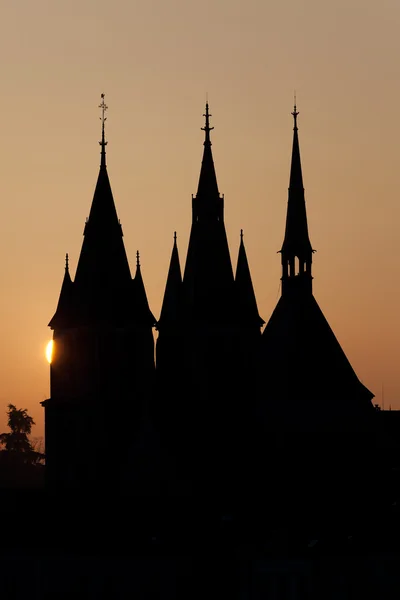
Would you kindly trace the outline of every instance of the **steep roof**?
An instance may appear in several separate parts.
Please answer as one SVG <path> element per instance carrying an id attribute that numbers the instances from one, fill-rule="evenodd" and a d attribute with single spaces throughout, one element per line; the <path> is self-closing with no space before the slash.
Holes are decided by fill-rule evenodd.
<path id="1" fill-rule="evenodd" d="M 185 317 L 203 322 L 225 323 L 234 317 L 233 301 L 234 297 L 234 279 L 224 222 L 224 199 L 219 194 L 211 148 L 210 132 L 213 128 L 209 126 L 209 108 L 207 102 L 205 116 L 206 121 L 204 129 L 205 135 L 203 158 L 200 174 L 197 194 L 192 201 L 192 224 L 182 286 Z"/>
<path id="2" fill-rule="evenodd" d="M 341 419 L 345 428 L 347 419 L 352 422 L 363 419 L 372 409 L 372 394 L 359 380 L 313 295 L 309 294 L 299 294 L 296 298 L 292 293 L 281 297 L 263 333 L 261 342 L 262 356 L 262 364 L 265 371 L 265 379 L 263 390 L 267 403 L 267 411 L 282 416 L 294 426 L 306 429 L 324 425 L 328 427 L 330 423 Z"/>
<path id="3" fill-rule="evenodd" d="M 76 271 L 75 283 L 87 287 L 107 284 L 112 285 L 119 285 L 130 281 L 131 277 L 128 261 L 123 241 L 123 232 L 117 214 L 105 161 L 105 149 L 102 145 L 102 159 L 89 216 L 85 225 L 84 234 L 84 239 Z"/>
<path id="4" fill-rule="evenodd" d="M 235 281 L 235 285 L 237 304 L 237 308 L 239 319 L 246 324 L 257 324 L 261 327 L 265 323 L 259 314 L 248 262 L 243 237 L 243 230 L 241 230 L 240 242 Z"/>

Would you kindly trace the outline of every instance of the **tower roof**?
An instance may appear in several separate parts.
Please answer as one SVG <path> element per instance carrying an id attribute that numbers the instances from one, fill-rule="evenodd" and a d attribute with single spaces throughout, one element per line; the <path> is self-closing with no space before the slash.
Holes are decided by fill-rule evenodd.
<path id="1" fill-rule="evenodd" d="M 205 114 L 205 127 L 201 129 L 205 132 L 204 151 L 197 196 L 192 199 L 192 224 L 182 286 L 183 294 L 183 304 L 186 317 L 204 322 L 213 323 L 227 322 L 233 318 L 234 312 L 234 282 L 232 266 L 224 223 L 224 199 L 219 194 L 211 150 L 209 114 L 209 108 L 207 102 Z"/>
<path id="2" fill-rule="evenodd" d="M 202 199 L 204 203 L 207 202 L 212 202 L 215 198 L 219 199 L 219 193 L 215 169 L 212 155 L 210 133 L 215 128 L 210 126 L 210 120 L 209 105 L 207 101 L 204 117 L 205 117 L 205 125 L 202 129 L 205 133 L 204 149 L 197 193 L 197 198 Z"/>
<path id="3" fill-rule="evenodd" d="M 289 188 L 285 234 L 284 240 L 281 251 L 289 258 L 295 256 L 305 259 L 312 253 L 312 246 L 309 238 L 305 200 L 299 145 L 297 121 L 298 113 L 297 108 L 295 103 L 292 114 L 294 119 L 294 127 Z"/>
<path id="4" fill-rule="evenodd" d="M 116 210 L 106 165 L 105 114 L 107 107 L 104 102 L 104 94 L 102 94 L 102 102 L 100 106 L 102 113 L 102 138 L 100 142 L 101 150 L 100 168 L 89 216 L 86 222 L 84 232 L 84 239 L 76 271 L 75 283 L 85 287 L 100 286 L 107 282 L 114 285 L 120 285 L 129 281 L 131 276 L 128 262 L 122 238 L 123 234 Z"/>
<path id="5" fill-rule="evenodd" d="M 162 326 L 171 322 L 176 322 L 179 317 L 180 300 L 182 281 L 181 271 L 177 243 L 176 231 L 174 234 L 174 242 L 171 257 L 167 280 L 163 301 L 160 318 L 158 322 L 158 326 Z"/>
<path id="6" fill-rule="evenodd" d="M 243 238 L 243 230 L 241 230 L 239 251 L 238 258 L 235 281 L 236 295 L 238 303 L 238 311 L 240 319 L 247 323 L 257 323 L 260 327 L 266 322 L 259 316 L 256 299 L 253 286 L 249 267 Z"/>
<path id="7" fill-rule="evenodd" d="M 104 323 L 120 326 L 128 323 L 143 326 L 154 325 L 155 320 L 149 308 L 138 261 L 135 279 L 132 279 L 123 241 L 122 229 L 118 218 L 108 175 L 106 162 L 105 115 L 107 107 L 102 93 L 100 107 L 102 128 L 100 145 L 101 151 L 100 168 L 89 216 L 85 225 L 84 238 L 78 263 L 74 283 L 67 272 L 58 305 L 65 306 L 62 313 L 70 315 L 68 320 L 61 320 L 61 307 L 58 309 L 50 324 L 51 327 L 60 326 L 61 321 L 67 327 Z M 73 294 L 69 292 L 69 286 L 73 286 Z"/>

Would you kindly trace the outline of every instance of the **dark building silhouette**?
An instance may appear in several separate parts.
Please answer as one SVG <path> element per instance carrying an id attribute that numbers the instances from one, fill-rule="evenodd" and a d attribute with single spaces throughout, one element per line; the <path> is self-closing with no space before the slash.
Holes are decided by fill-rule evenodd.
<path id="1" fill-rule="evenodd" d="M 372 402 L 373 395 L 359 380 L 328 323 L 313 294 L 312 260 L 314 251 L 309 238 L 298 134 L 296 105 L 293 112 L 294 128 L 285 234 L 280 252 L 282 265 L 281 297 L 262 335 L 260 357 L 260 383 L 255 420 L 259 427 L 259 434 L 256 438 L 260 455 L 277 456 L 272 469 L 278 479 L 285 473 L 294 477 L 307 488 L 321 487 L 324 478 L 335 493 L 348 484 L 345 473 L 357 488 L 362 471 L 370 472 L 373 459 L 372 449 L 376 444 L 374 413 Z"/>
<path id="2" fill-rule="evenodd" d="M 103 96 L 100 170 L 74 281 L 67 261 L 59 301 L 50 325 L 54 333 L 54 351 L 51 366 L 51 397 L 44 402 L 45 412 L 47 490 L 22 494 L 1 492 L 7 518 L 3 525 L 2 597 L 69 597 L 79 594 L 92 598 L 186 599 L 197 595 L 247 599 L 276 598 L 398 598 L 400 589 L 400 533 L 399 438 L 398 415 L 372 407 L 372 393 L 359 381 L 315 299 L 312 288 L 312 247 L 309 239 L 299 149 L 296 108 L 286 228 L 282 250 L 282 295 L 263 333 L 241 231 L 236 273 L 234 277 L 224 225 L 224 199 L 219 193 L 211 151 L 209 112 L 206 105 L 204 154 L 197 195 L 192 200 L 193 219 L 186 262 L 182 277 L 176 233 L 159 322 L 155 368 L 152 329 L 156 322 L 148 306 L 138 255 L 134 280 L 131 276 L 106 168 Z M 377 434 L 389 441 L 377 453 Z M 372 457 L 375 452 L 381 462 L 379 475 Z M 382 467 L 387 451 L 392 453 L 388 468 Z"/>
<path id="3" fill-rule="evenodd" d="M 262 335 L 262 358 L 266 378 L 265 383 L 266 397 L 265 407 L 272 411 L 276 426 L 279 419 L 285 428 L 300 431 L 342 431 L 359 429 L 364 426 L 365 417 L 372 413 L 373 407 L 371 402 L 373 395 L 358 379 L 315 299 L 312 289 L 312 259 L 314 251 L 309 238 L 297 126 L 297 113 L 296 106 L 293 113 L 294 121 L 294 131 L 285 234 L 281 250 L 282 274 L 282 295 Z"/>
<path id="4" fill-rule="evenodd" d="M 136 275 L 132 279 L 124 246 L 122 228 L 117 216 L 106 165 L 105 116 L 104 94 L 101 102 L 102 116 L 101 160 L 99 174 L 89 215 L 85 225 L 83 243 L 74 281 L 71 279 L 67 255 L 64 278 L 56 311 L 49 324 L 53 332 L 53 354 L 50 372 L 51 397 L 43 402 L 45 409 L 46 466 L 47 485 L 52 488 L 86 488 L 91 489 L 108 485 L 115 489 L 129 489 L 133 484 L 133 445 L 147 412 L 154 378 L 154 345 L 152 331 L 155 320 L 149 308 L 137 254 Z M 129 436 L 116 425 L 117 421 L 125 424 Z"/>
<path id="5" fill-rule="evenodd" d="M 238 499 L 242 493 L 261 499 L 275 497 L 281 505 L 278 481 L 282 476 L 306 489 L 305 482 L 329 480 L 336 491 L 344 486 L 348 472 L 356 484 L 371 468 L 371 454 L 376 446 L 373 394 L 359 381 L 316 301 L 312 289 L 312 248 L 308 231 L 295 106 L 293 143 L 285 236 L 281 250 L 282 268 L 282 295 L 262 335 L 263 321 L 258 312 L 242 231 L 235 275 L 232 266 L 224 222 L 224 197 L 220 195 L 211 148 L 209 107 L 206 103 L 203 156 L 197 192 L 192 199 L 192 223 L 185 266 L 182 275 L 176 232 L 160 317 L 157 325 L 149 308 L 137 254 L 136 276 L 131 276 L 106 167 L 105 106 L 103 96 L 100 170 L 74 281 L 70 277 L 68 259 L 57 309 L 49 324 L 54 333 L 54 351 L 51 366 L 51 397 L 44 402 L 48 486 L 54 489 L 82 488 L 93 489 L 107 481 L 112 489 L 142 494 L 182 495 Z M 123 434 L 111 423 L 115 413 L 127 426 Z M 155 367 L 152 327 L 158 327 Z M 316 453 L 323 461 L 323 468 L 314 468 Z"/>
<path id="6" fill-rule="evenodd" d="M 242 421 L 242 431 L 246 420 L 247 406 L 255 378 L 255 354 L 263 321 L 259 316 L 244 245 L 242 233 L 236 274 L 234 278 L 224 222 L 224 198 L 219 191 L 211 148 L 209 107 L 207 102 L 205 116 L 205 136 L 203 157 L 196 197 L 192 197 L 192 224 L 184 273 L 182 278 L 175 234 L 174 244 L 158 329 L 156 366 L 158 390 L 155 413 L 158 424 L 163 424 L 164 442 L 173 454 L 179 472 L 189 477 L 192 486 L 196 481 L 206 494 L 212 489 L 228 490 L 232 479 L 238 479 L 238 460 L 244 449 L 244 438 L 238 435 L 238 425 Z"/>

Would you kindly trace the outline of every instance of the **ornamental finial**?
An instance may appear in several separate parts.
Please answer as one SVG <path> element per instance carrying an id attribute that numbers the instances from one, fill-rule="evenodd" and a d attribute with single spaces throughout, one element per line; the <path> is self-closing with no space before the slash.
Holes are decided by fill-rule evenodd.
<path id="1" fill-rule="evenodd" d="M 206 102 L 206 110 L 204 114 L 203 115 L 205 118 L 205 127 L 201 128 L 205 133 L 205 140 L 204 144 L 208 144 L 211 145 L 210 136 L 210 131 L 214 129 L 214 127 L 210 127 L 209 120 L 209 119 L 212 115 L 209 112 L 209 108 L 208 99 Z"/>
<path id="2" fill-rule="evenodd" d="M 294 92 L 294 109 L 292 113 L 291 113 L 294 119 L 294 129 L 297 130 L 297 117 L 299 113 L 297 110 L 296 97 L 296 92 Z"/>
<path id="3" fill-rule="evenodd" d="M 101 147 L 101 166 L 106 166 L 106 157 L 105 146 L 107 145 L 107 141 L 105 139 L 105 122 L 107 118 L 104 113 L 107 111 L 108 107 L 105 102 L 105 95 L 103 92 L 101 95 L 101 103 L 98 105 L 101 110 L 101 114 L 100 119 L 102 123 L 102 138 L 99 143 Z"/>

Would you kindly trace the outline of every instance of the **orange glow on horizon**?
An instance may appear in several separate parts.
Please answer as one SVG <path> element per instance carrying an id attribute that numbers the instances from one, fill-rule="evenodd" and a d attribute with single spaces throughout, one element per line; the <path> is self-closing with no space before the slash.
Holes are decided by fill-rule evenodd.
<path id="1" fill-rule="evenodd" d="M 293 89 L 297 90 L 298 126 L 310 239 L 317 252 L 313 257 L 313 288 L 316 299 L 358 377 L 376 396 L 374 402 L 381 404 L 384 386 L 385 406 L 400 409 L 400 381 L 398 365 L 400 350 L 400 269 L 397 99 L 400 93 L 398 74 L 400 2 L 340 1 L 333 3 L 224 0 L 203 3 L 180 0 L 115 4 L 103 0 L 93 1 L 36 2 L 3 2 L 1 46 L 7 58 L 3 65 L 2 119 L 0 248 L 2 281 L 0 359 L 0 431 L 5 431 L 7 403 L 26 407 L 36 422 L 34 435 L 42 435 L 44 412 L 40 402 L 49 397 L 49 370 L 43 356 L 51 331 L 47 326 L 56 309 L 65 270 L 65 252 L 69 253 L 69 271 L 74 279 L 99 169 L 101 129 L 98 105 L 101 92 L 107 97 L 107 168 L 132 273 L 138 248 L 149 306 L 156 319 L 160 314 L 173 242 L 173 232 L 177 230 L 180 261 L 184 270 L 192 215 L 191 196 L 196 193 L 203 151 L 205 99 L 208 91 L 212 126 L 211 142 L 219 190 L 225 197 L 224 217 L 234 272 L 242 229 L 260 315 L 267 323 L 280 296 L 281 259 L 279 253 L 284 235 L 293 129 Z"/>

